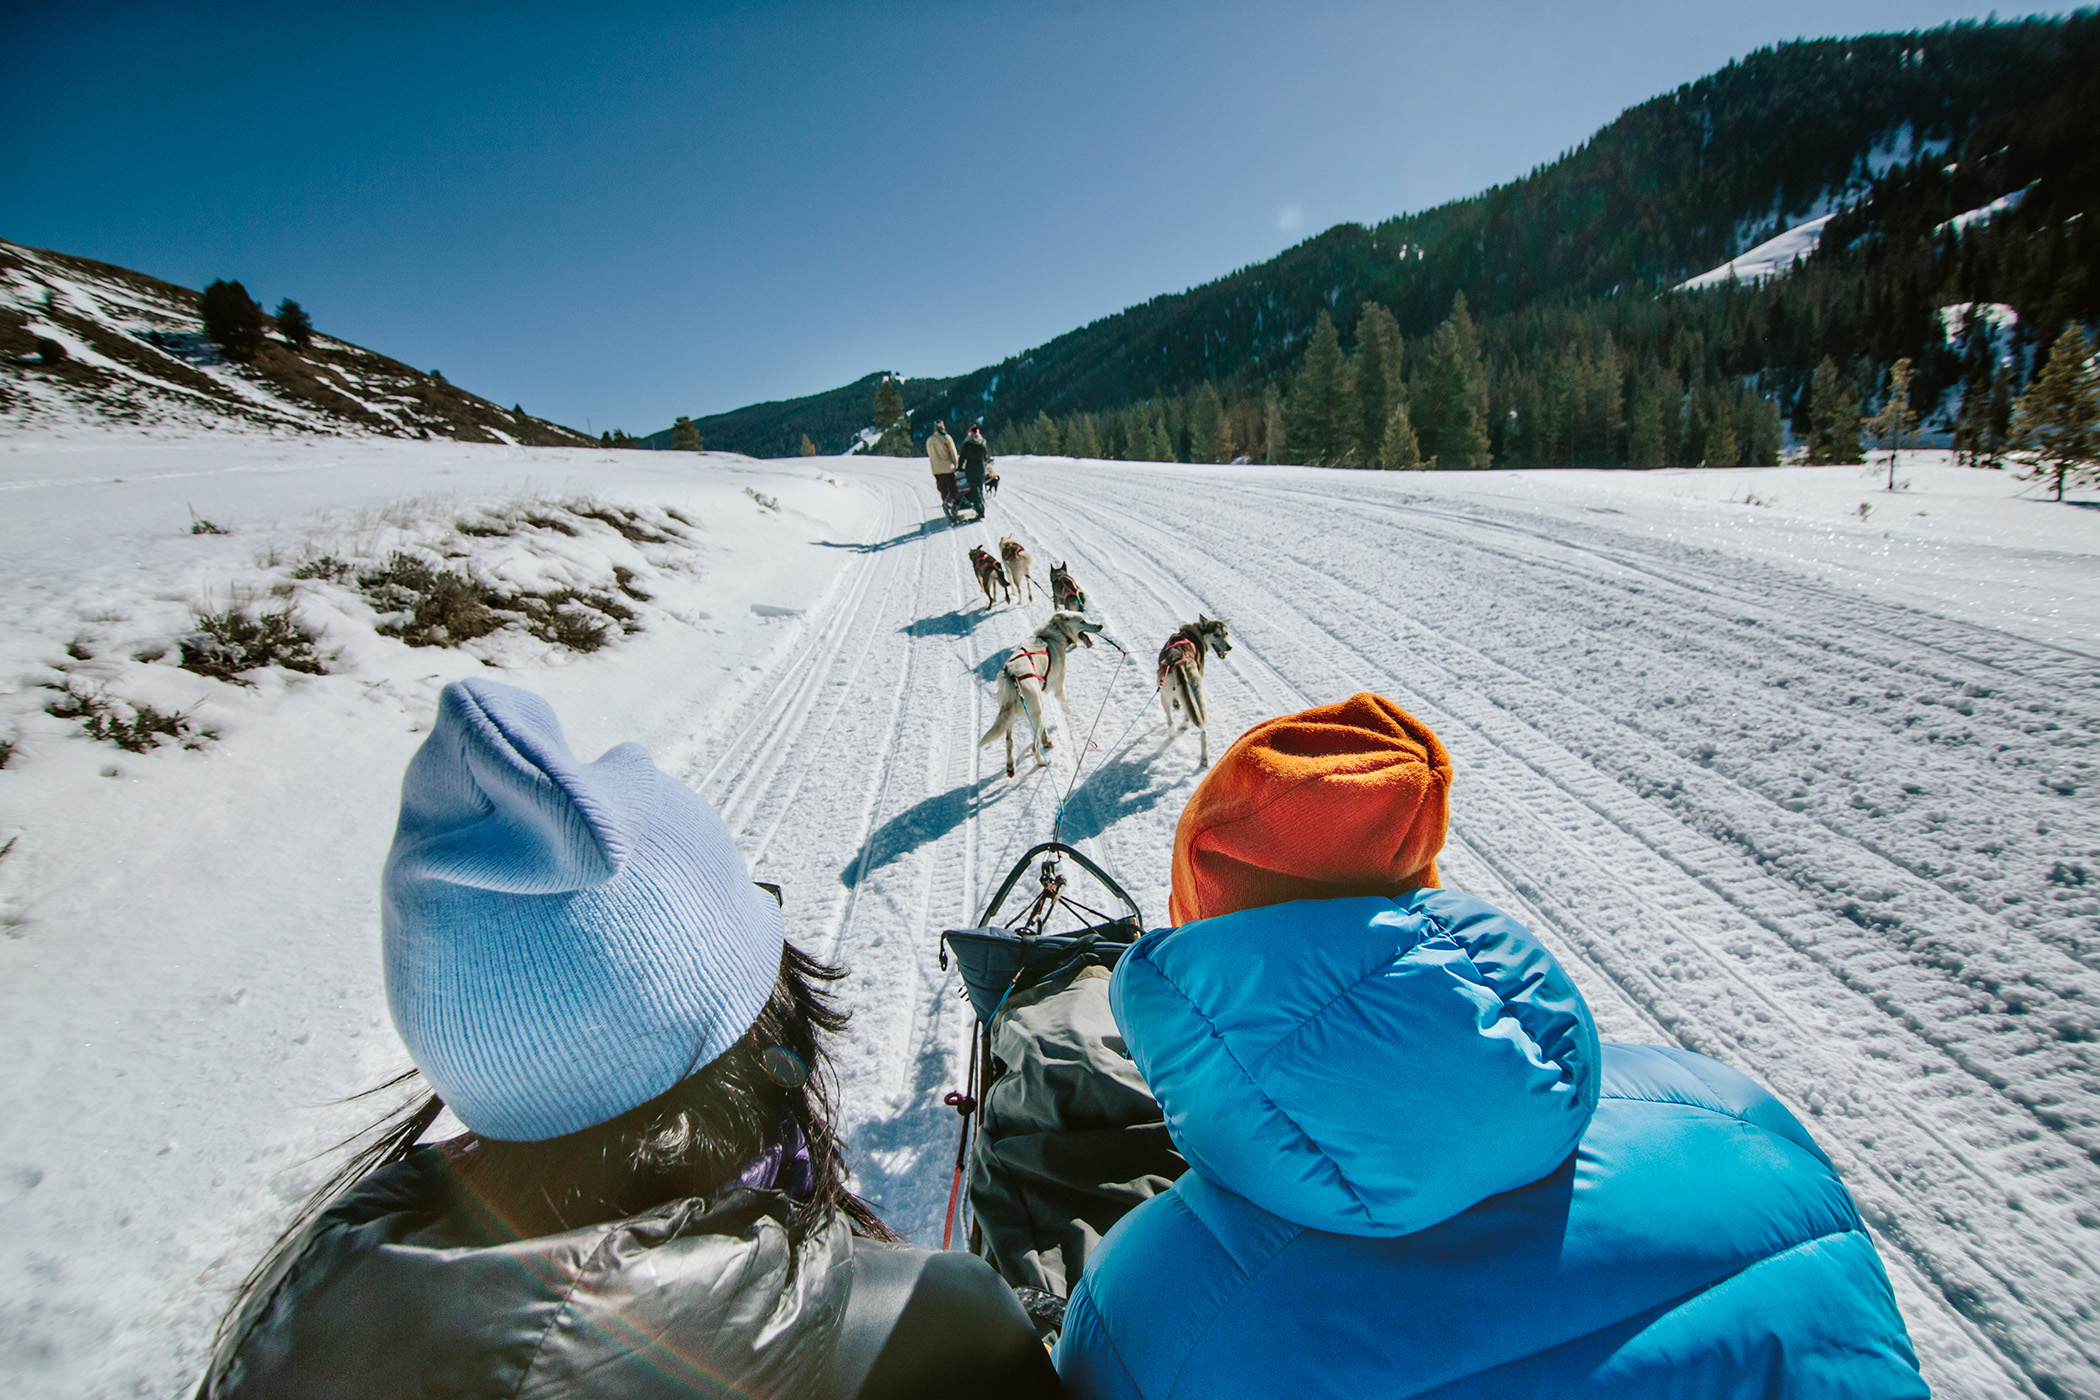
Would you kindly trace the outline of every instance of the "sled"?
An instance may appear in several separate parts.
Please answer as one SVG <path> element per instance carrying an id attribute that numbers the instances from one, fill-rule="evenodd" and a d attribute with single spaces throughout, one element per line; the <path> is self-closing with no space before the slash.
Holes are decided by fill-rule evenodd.
<path id="1" fill-rule="evenodd" d="M 983 1094 L 1000 1071 L 991 1054 L 990 1027 L 1008 998 L 1080 959 L 1111 969 L 1145 931 L 1141 910 L 1127 892 L 1084 853 L 1057 840 L 1034 846 L 1018 860 L 972 928 L 947 930 L 941 935 L 940 966 L 945 972 L 952 951 L 974 1013 L 966 1089 L 945 1096 L 962 1119 L 942 1247 L 950 1247 L 972 1129 L 981 1126 Z M 1094 907 L 1069 893 L 1069 882 L 1060 865 L 1067 859 L 1080 868 L 1124 911 L 1119 913 Z M 999 917 L 1017 886 L 1033 870 L 1036 882 L 1035 895 L 1001 924 Z M 979 1244 L 973 1227 L 971 1248 Z"/>
<path id="2" fill-rule="evenodd" d="M 967 519 L 981 522 L 986 516 L 986 491 L 982 488 L 972 491 L 964 473 L 957 471 L 954 498 L 943 502 L 943 510 L 951 525 L 965 523 L 965 512 L 969 513 Z"/>
<path id="3" fill-rule="evenodd" d="M 1144 931 L 1141 910 L 1117 882 L 1078 849 L 1054 840 L 1033 847 L 1016 863 L 973 928 L 949 930 L 942 935 L 941 967 L 945 971 L 951 950 L 980 1024 L 988 1026 L 1008 993 L 1031 985 L 1078 955 L 1111 968 Z M 1066 893 L 1068 879 L 1057 867 L 1067 858 L 1080 867 L 1126 910 L 1121 915 L 1090 907 Z M 1044 858 L 1035 871 L 1039 890 L 1031 901 L 1003 924 L 994 923 L 1009 897 L 1040 856 Z M 1077 923 L 1077 927 L 1052 932 L 1059 921 Z"/>

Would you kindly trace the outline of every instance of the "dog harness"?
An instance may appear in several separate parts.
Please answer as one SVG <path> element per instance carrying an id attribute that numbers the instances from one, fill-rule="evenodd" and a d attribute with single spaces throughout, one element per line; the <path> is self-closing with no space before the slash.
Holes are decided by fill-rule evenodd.
<path id="1" fill-rule="evenodd" d="M 1010 655 L 1004 669 L 1009 676 L 1018 682 L 1024 674 L 1033 676 L 1039 685 L 1047 688 L 1048 676 L 1047 660 L 1050 654 L 1047 649 L 1040 650 L 1017 647 Z M 1043 658 L 1043 669 L 1038 671 L 1032 658 Z M 1026 666 L 1025 672 L 1016 672 L 1015 667 L 1018 662 Z"/>
<path id="2" fill-rule="evenodd" d="M 1177 634 L 1161 650 L 1158 660 L 1158 683 L 1161 687 L 1176 664 L 1187 664 L 1200 667 L 1201 650 L 1188 636 Z"/>

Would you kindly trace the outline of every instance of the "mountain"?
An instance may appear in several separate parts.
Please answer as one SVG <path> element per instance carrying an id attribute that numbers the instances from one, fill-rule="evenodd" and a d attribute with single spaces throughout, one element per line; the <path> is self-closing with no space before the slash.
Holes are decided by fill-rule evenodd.
<path id="1" fill-rule="evenodd" d="M 472 395 L 444 380 L 331 336 L 314 334 L 306 351 L 295 350 L 273 326 L 250 363 L 234 363 L 203 333 L 200 293 L 111 264 L 0 241 L 0 422 L 102 422 L 280 429 L 554 446 L 597 445 L 594 438 Z M 62 356 L 48 357 L 39 348 L 48 342 L 61 348 Z"/>
<path id="2" fill-rule="evenodd" d="M 1625 460 L 1629 429 L 1602 427 L 1572 457 L 1560 450 L 1544 401 L 1583 364 L 1614 378 L 1622 411 L 1640 391 L 1673 401 L 1688 422 L 1697 385 L 1748 384 L 1799 422 L 1815 365 L 1830 356 L 1859 396 L 1871 398 L 1889 362 L 1905 354 L 1922 362 L 1915 402 L 1938 401 L 1975 363 L 1949 344 L 1938 308 L 1966 302 L 2010 307 L 2023 368 L 2066 320 L 2100 314 L 2100 164 L 2089 136 L 2100 122 L 2100 17 L 2086 10 L 2066 17 L 1775 45 L 1634 108 L 1555 161 L 1474 197 L 1368 226 L 1340 224 L 1270 260 L 1185 292 L 1157 297 L 1003 361 L 954 378 L 906 381 L 913 422 L 977 419 L 1018 447 L 1042 413 L 1067 437 L 1082 413 L 1104 448 L 1148 440 L 1133 424 L 1141 405 L 1158 404 L 1171 439 L 1191 393 L 1210 382 L 1242 423 L 1259 418 L 1263 389 L 1286 387 L 1323 312 L 1350 338 L 1366 305 L 1389 309 L 1405 342 L 1403 381 L 1419 381 L 1434 331 L 1463 292 L 1475 317 L 1493 399 L 1488 419 L 1496 461 Z M 825 450 L 842 450 L 867 421 L 850 410 L 872 378 L 836 391 L 696 420 L 709 445 L 769 456 L 792 452 L 805 432 Z M 1809 257 L 1752 292 L 1728 283 L 1669 295 L 1671 288 L 1798 224 L 1835 212 Z M 1958 227 L 1949 223 L 2023 187 L 2031 191 L 2014 209 Z"/>

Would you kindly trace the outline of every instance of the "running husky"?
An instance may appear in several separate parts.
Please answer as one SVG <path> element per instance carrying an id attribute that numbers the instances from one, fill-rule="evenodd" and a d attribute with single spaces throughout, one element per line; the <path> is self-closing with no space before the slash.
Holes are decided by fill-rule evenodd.
<path id="1" fill-rule="evenodd" d="M 1102 625 L 1074 611 L 1057 611 L 1035 632 L 1029 642 L 1011 651 L 998 677 L 998 715 L 977 746 L 982 747 L 1003 735 L 1006 739 L 1006 774 L 1012 778 L 1016 772 L 1011 727 L 1024 713 L 1031 724 L 1034 750 L 1039 764 L 1047 764 L 1046 751 L 1053 747 L 1047 731 L 1043 702 L 1045 692 L 1054 697 L 1067 714 L 1071 711 L 1063 690 L 1067 655 L 1074 645 L 1093 646 L 1091 634 L 1100 632 Z"/>
<path id="2" fill-rule="evenodd" d="M 973 546 L 968 553 L 978 584 L 985 594 L 987 611 L 992 610 L 994 603 L 994 585 L 1004 590 L 1008 603 L 1013 601 L 1012 586 L 999 560 L 981 546 Z"/>
<path id="3" fill-rule="evenodd" d="M 1183 709 L 1188 724 L 1198 728 L 1201 739 L 1201 768 L 1208 768 L 1207 715 L 1203 696 L 1202 681 L 1207 647 L 1222 658 L 1230 649 L 1226 622 L 1200 614 L 1198 622 L 1184 625 L 1169 638 L 1158 656 L 1159 692 L 1168 727 L 1169 742 L 1178 735 L 1174 710 Z"/>
<path id="4" fill-rule="evenodd" d="M 1051 566 L 1049 577 L 1054 609 L 1062 611 L 1086 612 L 1087 608 L 1085 596 L 1063 563 Z"/>
<path id="5" fill-rule="evenodd" d="M 1025 546 L 1012 536 L 1003 536 L 999 543 L 999 554 L 1014 587 L 1018 590 L 1025 580 L 1028 601 L 1032 602 L 1035 583 L 1032 577 L 1033 558 Z"/>

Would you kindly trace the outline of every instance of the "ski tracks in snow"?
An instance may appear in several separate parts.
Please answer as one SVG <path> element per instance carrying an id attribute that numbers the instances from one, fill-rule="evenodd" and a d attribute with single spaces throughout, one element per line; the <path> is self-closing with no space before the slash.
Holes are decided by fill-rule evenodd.
<path id="1" fill-rule="evenodd" d="M 856 465 L 889 513 L 736 716 L 694 739 L 685 774 L 719 805 L 758 874 L 786 886 L 791 937 L 854 968 L 845 992 L 860 1021 L 840 1064 L 860 1183 L 902 1230 L 937 1239 L 956 1123 L 940 1096 L 960 1083 L 970 1018 L 937 961 L 939 931 L 971 922 L 995 879 L 1049 828 L 1104 695 L 1099 737 L 1066 808 L 1066 835 L 1124 882 L 1155 923 L 1164 918 L 1173 824 L 1198 775 L 1193 735 L 1166 747 L 1149 650 L 1200 610 L 1229 620 L 1236 649 L 1206 673 L 1215 751 L 1262 717 L 1374 688 L 1424 717 L 1451 748 L 1458 775 L 1445 879 L 1512 909 L 1565 958 L 1613 1039 L 1671 1041 L 1726 1060 L 1772 1086 L 1813 1126 L 1874 1226 L 1931 1378 L 1942 1395 L 2100 1394 L 2100 1166 L 2100 932 L 2090 882 L 2100 878 L 2100 813 L 2077 797 L 2100 725 L 2092 658 L 1832 589 L 1768 565 L 1657 540 L 1609 523 L 1559 527 L 1476 503 L 1411 498 L 1402 479 L 1304 472 L 1191 484 L 1187 470 L 1027 461 L 1013 463 L 986 525 L 941 529 L 922 463 Z M 1133 661 L 1101 648 L 1076 654 L 1050 769 L 1005 779 L 998 753 L 977 751 L 999 658 L 1048 614 L 1047 600 L 984 611 L 963 554 L 1017 533 L 1043 567 L 1066 561 Z"/>

